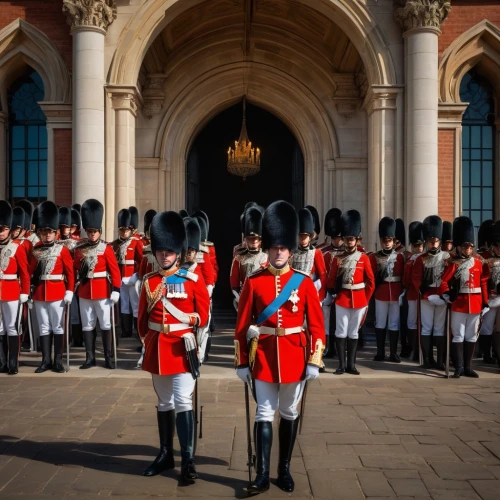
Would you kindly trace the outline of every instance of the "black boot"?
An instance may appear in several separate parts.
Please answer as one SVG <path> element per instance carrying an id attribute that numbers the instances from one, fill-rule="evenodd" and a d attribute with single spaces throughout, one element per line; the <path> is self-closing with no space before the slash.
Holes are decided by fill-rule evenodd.
<path id="1" fill-rule="evenodd" d="M 129 314 L 121 313 L 121 338 L 130 338 L 132 335 L 133 322 L 133 318 L 132 314 Z"/>
<path id="2" fill-rule="evenodd" d="M 390 343 L 390 356 L 389 360 L 392 362 L 399 363 L 401 362 L 399 355 L 397 354 L 399 335 L 399 331 L 389 330 L 388 331 Z"/>
<path id="3" fill-rule="evenodd" d="M 8 343 L 7 336 L 6 334 L 4 335 L 0 335 L 0 373 L 8 373 Z"/>
<path id="4" fill-rule="evenodd" d="M 464 342 L 451 342 L 451 351 L 453 363 L 455 368 L 455 372 L 452 378 L 460 378 L 464 373 Z"/>
<path id="5" fill-rule="evenodd" d="M 292 421 L 281 418 L 279 428 L 279 456 L 278 475 L 276 485 L 285 492 L 293 492 L 295 484 L 290 472 L 290 464 L 298 427 L 300 416 Z"/>
<path id="6" fill-rule="evenodd" d="M 358 331 L 358 337 L 357 350 L 361 350 L 363 349 L 365 345 L 364 338 L 364 326 L 361 326 Z"/>
<path id="7" fill-rule="evenodd" d="M 41 336 L 40 340 L 42 351 L 42 360 L 41 364 L 35 371 L 35 373 L 42 373 L 51 369 L 52 369 L 52 361 L 51 357 L 52 343 L 52 332 L 47 335 Z"/>
<path id="8" fill-rule="evenodd" d="M 347 341 L 347 367 L 346 372 L 350 374 L 356 375 L 360 375 L 360 372 L 356 368 L 355 364 L 357 347 L 358 343 L 358 339 L 354 339 L 348 338 Z"/>
<path id="9" fill-rule="evenodd" d="M 328 334 L 326 336 L 326 344 L 325 348 L 323 352 L 323 358 L 327 358 L 331 357 L 331 351 L 332 353 L 331 344 L 331 336 L 332 335 Z"/>
<path id="10" fill-rule="evenodd" d="M 72 324 L 71 326 L 72 336 L 72 340 L 70 346 L 71 347 L 83 347 L 83 342 L 82 329 L 81 324 Z"/>
<path id="11" fill-rule="evenodd" d="M 54 340 L 54 364 L 53 371 L 57 373 L 65 373 L 66 371 L 62 361 L 63 346 L 64 340 L 64 334 L 54 334 L 53 338 Z"/>
<path id="12" fill-rule="evenodd" d="M 254 429 L 254 436 L 256 451 L 256 470 L 257 474 L 255 480 L 249 485 L 248 490 L 249 494 L 260 493 L 269 490 L 270 482 L 269 475 L 271 450 L 273 437 L 272 422 L 256 422 Z"/>
<path id="13" fill-rule="evenodd" d="M 493 358 L 491 354 L 492 348 L 492 335 L 479 335 L 479 344 L 483 353 L 483 362 L 486 364 L 496 364 L 496 362 Z"/>
<path id="14" fill-rule="evenodd" d="M 143 473 L 144 476 L 155 476 L 166 470 L 175 469 L 173 443 L 175 428 L 175 410 L 171 410 L 166 412 L 157 412 L 158 427 L 160 443 L 160 450 L 158 455 L 154 461 Z"/>
<path id="15" fill-rule="evenodd" d="M 86 359 L 84 363 L 79 369 L 87 369 L 96 366 L 95 353 L 95 339 L 96 333 L 95 329 L 91 331 L 83 331 L 83 335 L 86 353 Z"/>
<path id="16" fill-rule="evenodd" d="M 112 357 L 111 352 L 112 354 L 112 335 L 111 330 L 101 330 L 103 346 L 105 362 L 105 368 L 110 369 L 115 369 L 114 363 L 111 359 Z"/>
<path id="17" fill-rule="evenodd" d="M 434 368 L 436 364 L 436 360 L 434 358 L 434 347 L 436 344 L 436 338 L 432 332 L 431 337 L 431 341 L 429 355 L 429 359 L 430 365 L 433 369 Z"/>
<path id="18" fill-rule="evenodd" d="M 406 329 L 405 330 L 401 329 L 400 336 L 401 343 L 401 347 L 400 358 L 402 358 L 406 359 L 410 358 L 412 347 L 411 341 L 410 338 L 410 330 Z"/>
<path id="19" fill-rule="evenodd" d="M 383 329 L 377 328 L 375 329 L 377 348 L 377 353 L 374 358 L 374 361 L 385 361 L 385 346 L 386 332 L 385 328 Z"/>
<path id="20" fill-rule="evenodd" d="M 421 347 L 422 351 L 423 363 L 422 367 L 425 368 L 431 368 L 432 364 L 430 360 L 430 353 L 432 349 L 432 338 L 429 334 L 429 336 L 421 336 Z"/>
<path id="21" fill-rule="evenodd" d="M 20 336 L 8 336 L 8 375 L 14 375 L 18 373 L 19 352 L 20 348 Z"/>
<path id="22" fill-rule="evenodd" d="M 479 378 L 479 376 L 472 368 L 472 362 L 474 355 L 476 344 L 475 342 L 464 342 L 463 347 L 464 345 L 464 359 L 463 357 L 464 365 L 464 376 L 474 378 Z"/>
<path id="23" fill-rule="evenodd" d="M 410 355 L 408 357 L 412 359 L 410 360 L 418 363 L 419 359 L 418 333 L 417 330 L 413 329 L 409 329 L 408 332 L 408 342 L 410 351 Z"/>
<path id="24" fill-rule="evenodd" d="M 176 419 L 176 425 L 181 451 L 181 476 L 185 481 L 192 482 L 198 478 L 194 461 L 194 441 L 195 427 L 193 410 L 182 412 L 177 414 Z"/>
<path id="25" fill-rule="evenodd" d="M 492 348 L 494 353 L 495 353 L 498 365 L 500 366 L 500 332 L 494 332 L 492 336 Z"/>
<path id="26" fill-rule="evenodd" d="M 346 370 L 345 365 L 345 358 L 346 338 L 341 338 L 335 337 L 336 347 L 339 360 L 339 365 L 335 373 L 340 375 L 345 373 Z"/>
<path id="27" fill-rule="evenodd" d="M 442 336 L 440 337 L 436 336 L 435 339 L 437 351 L 436 361 L 435 368 L 438 370 L 445 371 L 446 351 L 446 337 Z"/>

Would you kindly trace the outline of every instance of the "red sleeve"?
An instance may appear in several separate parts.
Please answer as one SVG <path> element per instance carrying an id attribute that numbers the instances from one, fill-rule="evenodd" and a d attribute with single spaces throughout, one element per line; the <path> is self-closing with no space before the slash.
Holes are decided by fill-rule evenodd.
<path id="1" fill-rule="evenodd" d="M 483 304 L 487 304 L 489 300 L 488 286 L 488 282 L 490 277 L 490 270 L 488 265 L 484 262 L 482 263 L 481 286 Z"/>
<path id="2" fill-rule="evenodd" d="M 236 366 L 245 366 L 249 364 L 248 355 L 248 347 L 246 337 L 247 332 L 254 319 L 253 304 L 253 292 L 252 285 L 253 279 L 246 279 L 242 290 L 238 304 L 238 309 L 235 333 L 235 346 L 238 365 Z"/>
<path id="3" fill-rule="evenodd" d="M 375 279 L 371 263 L 371 259 L 363 255 L 362 258 L 368 258 L 369 260 L 364 267 L 365 277 L 364 275 L 365 281 L 365 294 L 367 302 L 369 302 L 375 290 Z"/>
<path id="4" fill-rule="evenodd" d="M 332 254 L 331 252 L 327 252 L 327 253 L 323 255 L 324 259 L 327 277 L 328 277 L 330 269 L 331 269 L 332 258 Z"/>
<path id="5" fill-rule="evenodd" d="M 66 279 L 66 289 L 73 292 L 75 287 L 75 278 L 73 264 L 73 260 L 70 251 L 64 246 L 61 251 L 61 255 L 64 272 Z"/>
<path id="6" fill-rule="evenodd" d="M 134 258 L 135 262 L 135 272 L 139 272 L 140 267 L 142 263 L 143 255 L 143 244 L 141 240 L 138 240 L 135 246 Z"/>
<path id="7" fill-rule="evenodd" d="M 400 252 L 397 256 L 396 261 L 394 268 L 393 275 L 396 276 L 400 276 L 402 277 L 404 273 L 405 259 L 404 255 Z"/>
<path id="8" fill-rule="evenodd" d="M 202 272 L 206 285 L 214 285 L 215 281 L 214 280 L 214 273 L 213 268 L 208 255 L 204 253 L 204 262 L 200 265 Z"/>
<path id="9" fill-rule="evenodd" d="M 321 283 L 321 288 L 318 293 L 320 302 L 324 300 L 326 295 L 326 286 L 327 282 L 326 267 L 323 255 L 320 250 L 316 249 L 315 256 L 314 260 L 316 273 Z"/>
<path id="10" fill-rule="evenodd" d="M 327 279 L 327 289 L 330 290 L 334 290 L 335 288 L 338 270 L 338 260 L 336 257 L 332 257 L 332 260 L 330 268 Z"/>
<path id="11" fill-rule="evenodd" d="M 216 282 L 218 278 L 219 268 L 217 260 L 215 246 L 211 246 L 210 249 L 210 258 L 214 272 L 214 283 Z"/>
<path id="12" fill-rule="evenodd" d="M 194 292 L 195 312 L 199 315 L 200 321 L 198 326 L 201 327 L 205 326 L 208 323 L 210 306 L 210 298 L 206 287 L 203 281 L 196 281 L 198 282 L 193 282 L 194 286 Z"/>
<path id="13" fill-rule="evenodd" d="M 26 252 L 23 248 L 20 252 L 19 250 L 19 244 L 15 254 L 18 268 L 18 272 L 20 281 L 20 293 L 26 295 L 30 295 L 30 274 L 28 268 L 28 264 Z"/>
<path id="14" fill-rule="evenodd" d="M 372 275 L 375 275 L 377 271 L 377 263 L 376 258 L 374 253 L 369 256 L 369 262 L 371 267 Z"/>
<path id="15" fill-rule="evenodd" d="M 111 285 L 113 289 L 119 289 L 121 285 L 121 275 L 116 258 L 111 246 L 107 245 L 104 253 L 106 260 L 106 267 L 111 279 Z"/>
<path id="16" fill-rule="evenodd" d="M 442 277 L 442 280 L 438 290 L 438 295 L 442 295 L 449 290 L 449 283 L 453 278 L 454 274 L 456 270 L 456 266 L 448 260 L 445 267 Z"/>
<path id="17" fill-rule="evenodd" d="M 317 292 L 311 279 L 305 278 L 303 284 L 306 293 L 305 314 L 307 322 L 307 329 L 311 335 L 310 354 L 313 354 L 316 348 L 316 343 L 319 338 L 324 346 L 326 341 L 323 313 L 318 297 Z"/>
<path id="18" fill-rule="evenodd" d="M 237 289 L 239 292 L 240 288 L 240 268 L 239 261 L 235 258 L 234 258 L 232 263 L 230 277 L 230 285 L 232 289 Z"/>
<path id="19" fill-rule="evenodd" d="M 148 333 L 148 310 L 147 312 L 148 307 L 145 286 L 143 286 L 141 292 L 139 301 L 138 314 L 138 333 L 142 341 Z"/>
<path id="20" fill-rule="evenodd" d="M 415 261 L 412 271 L 411 276 L 411 281 L 415 289 L 419 294 L 422 284 L 424 267 L 423 264 L 423 260 L 420 255 Z"/>
<path id="21" fill-rule="evenodd" d="M 27 257 L 27 261 L 28 271 L 30 275 L 31 276 L 32 276 L 37 266 L 38 262 L 38 260 L 33 257 L 33 255 L 32 254 L 31 259 Z M 26 249 L 24 249 L 25 255 L 26 253 Z"/>
<path id="22" fill-rule="evenodd" d="M 403 286 L 405 289 L 409 289 L 411 287 L 412 283 L 412 273 L 414 262 L 415 261 L 408 261 L 405 265 L 404 269 L 403 280 Z"/>
<path id="23" fill-rule="evenodd" d="M 147 257 L 143 256 L 143 257 L 139 266 L 139 272 L 138 270 L 139 279 L 142 279 L 147 273 Z"/>

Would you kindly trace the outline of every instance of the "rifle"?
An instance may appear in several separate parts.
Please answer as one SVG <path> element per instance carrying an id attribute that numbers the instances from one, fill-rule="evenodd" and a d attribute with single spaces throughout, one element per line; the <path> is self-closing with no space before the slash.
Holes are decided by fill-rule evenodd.
<path id="1" fill-rule="evenodd" d="M 253 453 L 251 440 L 250 419 L 249 393 L 248 383 L 244 383 L 245 391 L 245 402 L 246 416 L 247 438 L 247 463 L 249 479 L 249 486 L 252 482 L 252 468 L 254 464 L 254 457 Z"/>
<path id="2" fill-rule="evenodd" d="M 421 293 L 419 289 L 418 293 L 417 302 L 417 337 L 419 352 L 419 365 L 422 366 L 423 364 L 423 355 L 421 345 Z"/>
<path id="3" fill-rule="evenodd" d="M 449 379 L 450 357 L 450 345 L 451 323 L 451 304 L 447 304 L 448 312 L 448 328 L 445 329 L 445 333 L 447 337 L 446 344 L 446 352 L 445 373 L 445 377 Z"/>

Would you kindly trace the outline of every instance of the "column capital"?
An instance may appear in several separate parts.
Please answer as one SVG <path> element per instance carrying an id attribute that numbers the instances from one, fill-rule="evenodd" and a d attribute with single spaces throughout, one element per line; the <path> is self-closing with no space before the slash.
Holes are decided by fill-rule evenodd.
<path id="1" fill-rule="evenodd" d="M 446 18 L 451 8 L 451 4 L 450 0 L 394 0 L 394 19 L 402 26 L 404 33 L 414 30 L 432 30 L 440 34 L 440 27 L 442 23 Z"/>
<path id="2" fill-rule="evenodd" d="M 372 85 L 369 89 L 363 103 L 363 107 L 369 116 L 375 111 L 386 110 L 396 110 L 396 100 L 398 96 L 403 90 L 403 86 Z"/>
<path id="3" fill-rule="evenodd" d="M 67 16 L 67 22 L 71 27 L 71 32 L 81 30 L 96 31 L 106 35 L 109 27 L 117 16 L 117 10 L 115 0 L 63 0 L 62 12 Z"/>
<path id="4" fill-rule="evenodd" d="M 106 87 L 107 95 L 112 99 L 112 108 L 115 110 L 128 110 L 136 117 L 137 113 L 138 101 L 141 100 L 139 92 L 135 86 L 120 87 L 109 85 Z"/>

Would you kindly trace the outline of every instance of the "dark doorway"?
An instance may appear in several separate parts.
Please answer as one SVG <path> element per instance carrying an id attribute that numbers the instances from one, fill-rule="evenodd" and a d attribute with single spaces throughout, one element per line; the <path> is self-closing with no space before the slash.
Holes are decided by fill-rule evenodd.
<path id="1" fill-rule="evenodd" d="M 195 139 L 188 156 L 186 189 L 187 209 L 190 213 L 195 210 L 202 209 L 208 214 L 210 221 L 209 239 L 215 243 L 220 270 L 213 303 L 220 308 L 231 307 L 232 297 L 229 285 L 229 276 L 232 259 L 232 249 L 241 239 L 239 219 L 245 204 L 251 200 L 265 206 L 279 199 L 287 200 L 297 208 L 302 208 L 304 201 L 304 161 L 302 152 L 293 134 L 277 117 L 261 108 L 248 103 L 246 114 L 248 135 L 254 147 L 259 147 L 261 151 L 261 169 L 259 174 L 245 179 L 229 174 L 227 170 L 227 150 L 239 136 L 242 120 L 242 104 L 238 103 L 225 110 L 211 120 Z"/>

